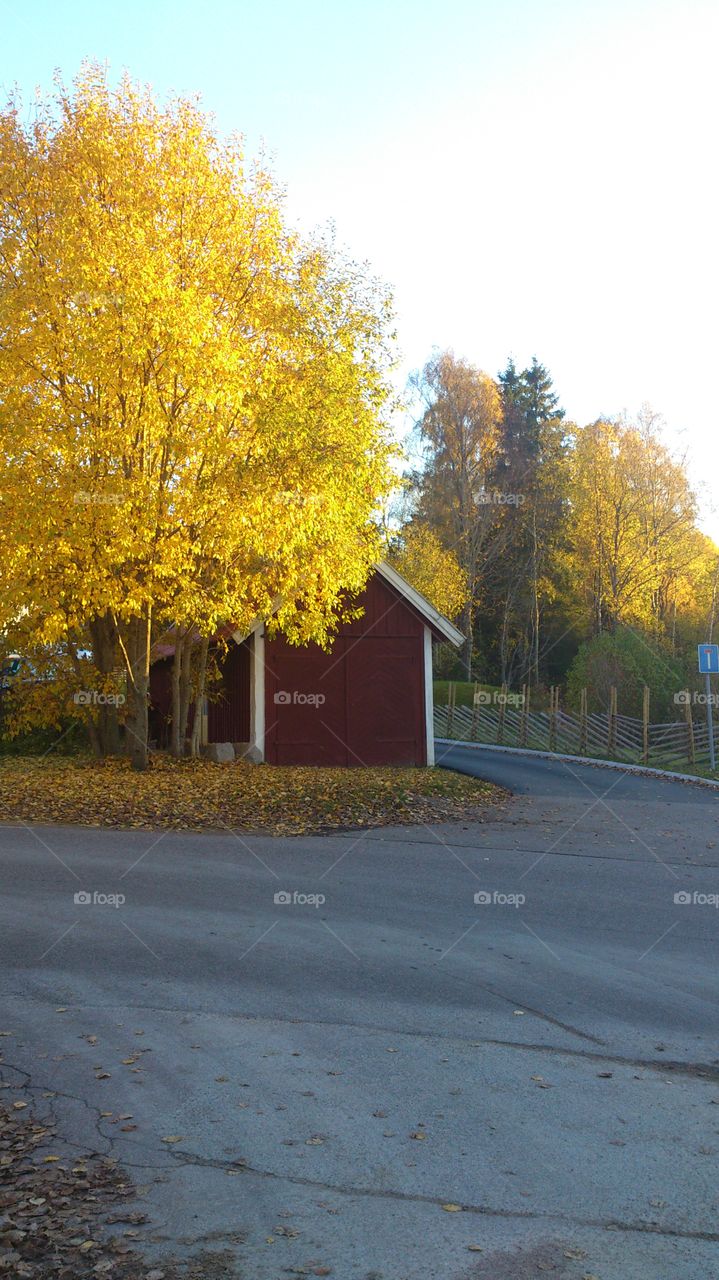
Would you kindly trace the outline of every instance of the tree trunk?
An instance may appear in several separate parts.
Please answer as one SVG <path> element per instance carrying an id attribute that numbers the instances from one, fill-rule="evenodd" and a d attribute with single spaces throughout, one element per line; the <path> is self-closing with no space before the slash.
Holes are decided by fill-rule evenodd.
<path id="1" fill-rule="evenodd" d="M 133 770 L 144 771 L 148 765 L 148 709 L 151 619 L 151 608 L 146 604 L 144 616 L 133 620 L 130 630 L 132 643 L 130 650 L 132 673 L 130 688 L 131 698 L 131 713 L 128 725 L 128 731 L 130 735 L 130 757 Z"/>
<path id="2" fill-rule="evenodd" d="M 184 650 L 184 637 L 176 627 L 174 638 L 174 651 L 172 671 L 171 733 L 170 742 L 171 753 L 175 758 L 179 758 L 181 754 L 181 688 L 182 662 Z"/>
<path id="3" fill-rule="evenodd" d="M 465 636 L 461 651 L 461 662 L 463 671 L 466 679 L 471 679 L 472 669 L 473 637 L 472 633 L 473 621 L 473 614 L 472 603 L 468 602 L 462 613 L 462 617 L 461 628 Z"/>
<path id="4" fill-rule="evenodd" d="M 505 598 L 503 610 L 502 623 L 500 634 L 500 683 L 503 685 L 508 682 L 508 672 L 509 622 L 511 607 L 511 593 L 508 592 Z"/>
<path id="5" fill-rule="evenodd" d="M 116 629 L 112 618 L 108 613 L 103 616 L 93 619 L 90 623 L 89 628 L 93 649 L 93 659 L 95 667 L 104 675 L 111 675 L 117 665 L 117 640 Z M 99 711 L 98 732 L 102 755 L 119 755 L 121 751 L 120 729 L 117 706 L 113 704 L 102 704 Z"/>
<path id="6" fill-rule="evenodd" d="M 171 733 L 171 752 L 177 759 L 185 756 L 185 746 L 192 688 L 191 669 L 193 638 L 193 629 L 189 626 L 185 631 L 175 630 L 175 648 L 172 672 L 172 710 Z"/>
<path id="7" fill-rule="evenodd" d="M 186 750 L 187 730 L 192 690 L 192 663 L 193 641 L 195 634 L 191 627 L 185 634 L 182 643 L 182 659 L 180 676 L 179 739 L 180 755 L 184 757 Z"/>
<path id="8" fill-rule="evenodd" d="M 104 759 L 104 752 L 101 737 L 92 711 L 89 706 L 84 706 L 84 720 L 92 750 L 98 760 Z M 68 640 L 68 651 L 78 680 L 81 674 L 81 666 L 76 644 Z"/>
<path id="9" fill-rule="evenodd" d="M 191 738 L 190 753 L 193 758 L 199 756 L 202 717 L 205 692 L 207 662 L 209 643 L 209 637 L 203 636 L 201 641 L 195 700 L 194 720 Z"/>
<path id="10" fill-rule="evenodd" d="M 85 708 L 85 724 L 93 753 L 98 761 L 104 760 L 105 755 L 98 727 L 93 718 L 92 713 L 89 708 Z"/>
<path id="11" fill-rule="evenodd" d="M 540 617 L 538 579 L 538 552 L 536 518 L 536 507 L 533 512 L 532 535 L 533 539 L 532 544 L 533 551 L 532 558 L 532 573 L 533 595 L 532 607 L 533 617 L 533 640 L 532 663 L 535 688 L 539 686 L 540 625 Z"/>

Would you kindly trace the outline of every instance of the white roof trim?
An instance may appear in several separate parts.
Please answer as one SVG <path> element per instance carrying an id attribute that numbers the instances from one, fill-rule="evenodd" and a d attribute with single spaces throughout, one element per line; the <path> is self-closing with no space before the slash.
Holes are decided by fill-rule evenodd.
<path id="1" fill-rule="evenodd" d="M 465 638 L 463 634 L 443 615 L 390 564 L 383 561 L 375 564 L 374 569 L 403 597 L 409 602 L 435 632 L 457 647 L 461 646 Z M 232 640 L 238 645 L 264 625 L 263 619 L 257 619 L 246 631 L 236 630 L 231 633 Z M 279 607 L 280 601 L 276 601 L 275 608 Z"/>
<path id="2" fill-rule="evenodd" d="M 261 618 L 255 620 L 248 629 L 244 631 L 237 629 L 231 633 L 231 637 L 236 645 L 240 645 L 264 626 L 264 620 Z"/>
<path id="3" fill-rule="evenodd" d="M 435 631 L 439 633 L 449 642 L 457 647 L 461 646 L 465 638 L 463 634 L 443 615 L 393 567 L 385 561 L 376 564 L 375 569 L 397 592 L 405 598 Z"/>

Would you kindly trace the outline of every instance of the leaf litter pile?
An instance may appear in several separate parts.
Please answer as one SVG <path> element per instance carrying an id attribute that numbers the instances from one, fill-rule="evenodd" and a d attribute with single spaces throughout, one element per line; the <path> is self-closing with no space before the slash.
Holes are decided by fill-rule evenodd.
<path id="1" fill-rule="evenodd" d="M 443 769 L 372 767 L 365 768 L 281 767 L 238 763 L 221 765 L 202 760 L 177 761 L 168 756 L 155 755 L 146 773 L 133 772 L 126 759 L 112 759 L 103 763 L 77 758 L 0 758 L 0 820 L 129 828 L 165 828 L 196 831 L 227 828 L 273 835 L 305 835 L 392 825 L 425 824 L 457 820 L 481 821 L 487 806 L 503 794 L 488 783 Z"/>
<path id="2" fill-rule="evenodd" d="M 0 1105 L 0 1277 L 23 1280 L 176 1280 L 175 1268 L 156 1268 L 139 1257 L 134 1246 L 135 1226 L 146 1221 L 145 1215 L 130 1208 L 129 1201 L 136 1199 L 137 1191 L 115 1162 L 98 1155 L 86 1156 L 45 1154 L 55 1138 L 54 1124 L 32 1118 L 26 1103 L 19 1102 Z"/>

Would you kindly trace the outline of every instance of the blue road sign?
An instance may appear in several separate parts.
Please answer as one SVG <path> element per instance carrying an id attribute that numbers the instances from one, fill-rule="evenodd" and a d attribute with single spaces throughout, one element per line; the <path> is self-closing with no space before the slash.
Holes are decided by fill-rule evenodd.
<path id="1" fill-rule="evenodd" d="M 707 675 L 715 674 L 719 674 L 719 644 L 700 644 L 698 647 L 698 653 L 699 673 Z"/>

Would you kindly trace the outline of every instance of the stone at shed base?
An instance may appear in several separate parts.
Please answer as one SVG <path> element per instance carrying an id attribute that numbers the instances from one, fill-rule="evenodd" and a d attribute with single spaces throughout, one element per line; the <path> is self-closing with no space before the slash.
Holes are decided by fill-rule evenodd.
<path id="1" fill-rule="evenodd" d="M 225 742 L 223 743 L 210 743 L 205 745 L 202 749 L 202 753 L 207 760 L 218 763 L 231 763 L 235 761 L 235 751 L 232 742 Z"/>
<path id="2" fill-rule="evenodd" d="M 241 759 L 246 762 L 258 764 L 262 762 L 262 756 L 260 751 L 254 744 L 248 743 L 235 743 L 234 747 L 236 758 Z"/>

